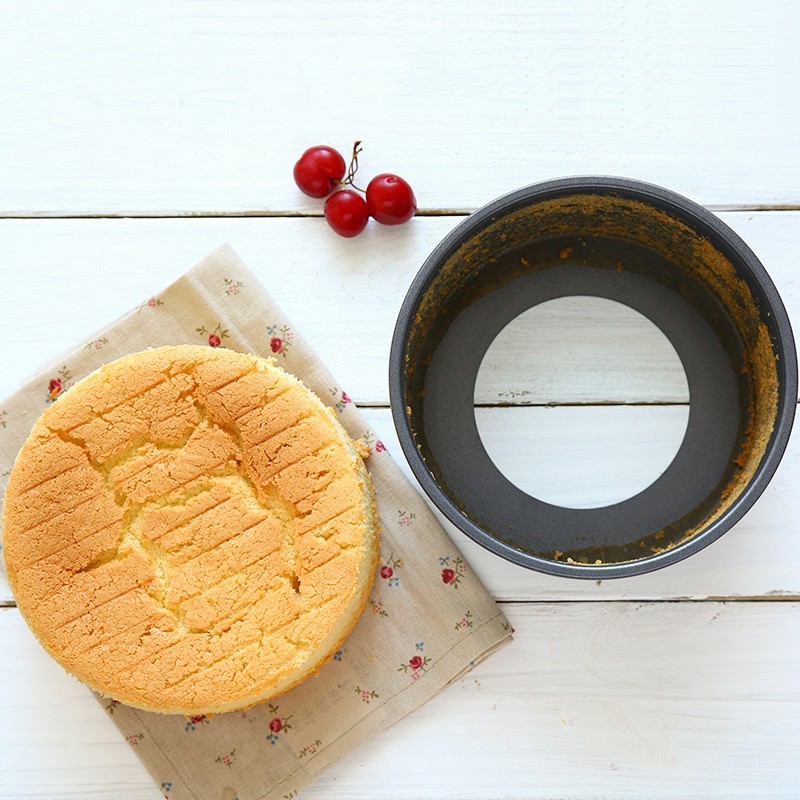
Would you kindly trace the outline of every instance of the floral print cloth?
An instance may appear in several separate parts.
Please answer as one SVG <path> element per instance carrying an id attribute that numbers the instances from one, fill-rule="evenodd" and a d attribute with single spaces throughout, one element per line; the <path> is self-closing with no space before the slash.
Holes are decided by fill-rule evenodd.
<path id="1" fill-rule="evenodd" d="M 98 695 L 101 704 L 168 799 L 259 800 L 293 797 L 330 765 L 421 705 L 511 638 L 510 624 L 425 504 L 365 422 L 349 398 L 229 246 L 217 250 L 163 292 L 155 295 L 58 362 L 0 405 L 0 492 L 4 489 L 13 460 L 39 414 L 75 382 L 109 360 L 150 347 L 183 343 L 221 346 L 275 358 L 280 365 L 297 376 L 333 409 L 351 437 L 362 439 L 371 449 L 368 465 L 375 487 L 381 522 L 381 553 L 370 601 L 350 637 L 318 674 L 274 701 L 244 711 L 208 716 L 168 716 L 141 711 Z"/>

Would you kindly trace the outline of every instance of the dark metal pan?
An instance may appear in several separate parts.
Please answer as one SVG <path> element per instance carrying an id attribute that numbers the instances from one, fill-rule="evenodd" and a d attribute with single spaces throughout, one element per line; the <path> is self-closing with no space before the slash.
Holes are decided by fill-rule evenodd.
<path id="1" fill-rule="evenodd" d="M 772 281 L 748 246 L 714 215 L 689 200 L 657 186 L 620 178 L 580 177 L 540 183 L 506 195 L 472 214 L 443 240 L 423 264 L 402 305 L 392 341 L 389 378 L 393 416 L 403 450 L 419 482 L 440 510 L 473 540 L 510 561 L 548 573 L 594 579 L 634 575 L 675 563 L 711 543 L 738 522 L 768 485 L 786 447 L 797 403 L 797 359 L 788 316 Z M 483 447 L 474 417 L 474 388 L 479 366 L 494 337 L 517 315 L 546 300 L 577 295 L 602 297 L 623 303 L 649 318 L 667 336 L 682 361 L 689 387 L 690 409 L 687 431 L 674 461 L 652 485 L 630 499 L 600 509 L 565 508 L 538 500 L 512 484 L 497 468 Z"/>

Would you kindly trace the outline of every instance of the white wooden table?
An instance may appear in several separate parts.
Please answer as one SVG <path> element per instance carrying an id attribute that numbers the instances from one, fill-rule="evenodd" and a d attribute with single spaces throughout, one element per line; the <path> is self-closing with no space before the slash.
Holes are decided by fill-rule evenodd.
<path id="1" fill-rule="evenodd" d="M 618 174 L 663 184 L 708 206 L 744 238 L 764 261 L 800 330 L 800 166 L 798 93 L 800 12 L 795 2 L 493 2 L 213 2 L 59 3 L 0 3 L 0 299 L 3 363 L 0 397 L 12 391 L 33 369 L 161 288 L 220 243 L 231 242 L 368 415 L 398 462 L 405 464 L 390 423 L 386 377 L 390 333 L 406 288 L 428 252 L 467 212 L 519 185 L 566 174 Z M 310 798 L 800 798 L 800 505 L 800 440 L 795 436 L 769 489 L 741 524 L 700 554 L 656 574 L 609 582 L 578 582 L 535 574 L 501 561 L 447 527 L 517 628 L 516 641 L 409 718 L 338 765 L 302 796 Z M 85 689 L 62 672 L 33 641 L 4 583 L 0 590 L 0 798 L 157 798 L 158 793 L 133 753 Z M 555 470 L 574 455 L 574 430 L 598 430 L 614 436 L 614 455 L 632 477 L 651 466 L 686 411 L 680 385 L 639 327 L 621 318 L 616 330 L 648 370 L 637 378 L 598 358 L 577 383 L 556 368 L 568 344 L 541 346 L 532 368 L 551 375 L 545 383 L 501 361 L 480 409 L 507 463 L 525 476 L 525 453 L 506 434 L 510 430 L 547 452 Z M 337 238 L 320 218 L 321 204 L 302 196 L 292 184 L 291 166 L 305 146 L 326 142 L 346 152 L 355 138 L 364 139 L 363 174 L 394 170 L 413 183 L 421 215 L 398 229 L 371 227 L 355 241 Z M 566 490 L 602 495 L 609 456 L 600 450 L 585 477 Z M 546 324 L 591 338 L 598 320 L 568 311 Z"/>

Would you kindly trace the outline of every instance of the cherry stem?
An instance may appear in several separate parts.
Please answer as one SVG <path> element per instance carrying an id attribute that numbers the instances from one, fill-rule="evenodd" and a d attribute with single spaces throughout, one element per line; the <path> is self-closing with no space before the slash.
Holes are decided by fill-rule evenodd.
<path id="1" fill-rule="evenodd" d="M 353 180 L 358 168 L 358 154 L 362 152 L 361 141 L 357 140 L 354 144 L 351 159 L 345 176 L 340 183 L 341 187 L 343 188 L 348 185 L 360 192 L 365 193 L 365 190 L 358 187 L 354 184 Z"/>

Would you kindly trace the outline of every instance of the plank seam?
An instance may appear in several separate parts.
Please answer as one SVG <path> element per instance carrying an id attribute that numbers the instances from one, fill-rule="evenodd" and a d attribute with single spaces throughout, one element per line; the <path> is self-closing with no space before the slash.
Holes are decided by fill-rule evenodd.
<path id="1" fill-rule="evenodd" d="M 210 210 L 192 210 L 168 212 L 145 211 L 113 212 L 34 212 L 30 211 L 20 212 L 8 211 L 0 212 L 0 219 L 27 220 L 66 219 L 173 219 L 198 218 L 323 218 L 322 212 L 311 211 L 272 210 L 255 210 L 216 211 Z M 779 204 L 751 205 L 746 204 L 722 205 L 711 204 L 704 207 L 713 212 L 746 213 L 800 211 L 800 203 L 783 203 Z M 417 217 L 466 217 L 478 208 L 442 208 L 418 209 L 416 213 Z"/>
<path id="2" fill-rule="evenodd" d="M 739 596 L 711 596 L 703 598 L 695 597 L 663 598 L 644 598 L 640 597 L 620 598 L 609 598 L 539 599 L 495 599 L 496 603 L 501 606 L 508 605 L 531 605 L 604 604 L 637 604 L 642 605 L 665 604 L 737 603 L 800 603 L 800 594 L 790 594 L 788 595 Z M 17 608 L 16 602 L 12 600 L 0 600 L 0 610 Z"/>

